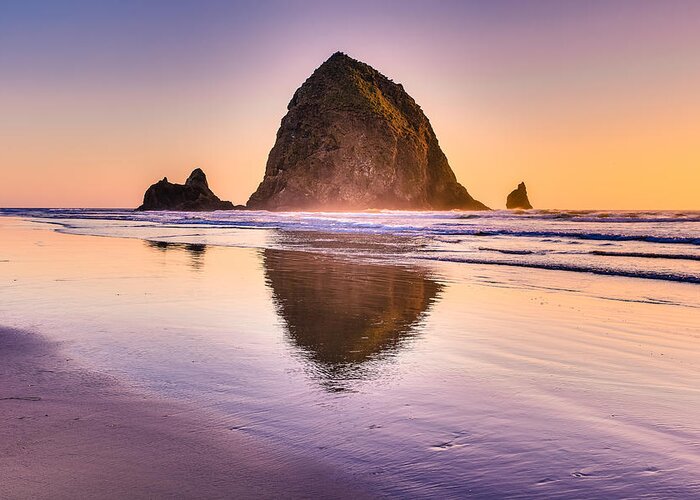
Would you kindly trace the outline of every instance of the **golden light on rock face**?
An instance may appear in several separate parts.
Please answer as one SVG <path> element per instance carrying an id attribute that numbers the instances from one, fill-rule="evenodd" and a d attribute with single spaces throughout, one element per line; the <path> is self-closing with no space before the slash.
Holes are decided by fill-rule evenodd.
<path id="1" fill-rule="evenodd" d="M 405 87 L 427 115 L 458 179 L 474 197 L 494 208 L 503 208 L 510 189 L 525 179 L 534 207 L 626 209 L 698 209 L 696 187 L 700 179 L 700 99 L 696 89 L 700 87 L 700 3 L 674 1 L 639 3 L 543 5 L 537 2 L 466 4 L 403 2 L 400 10 L 390 3 L 308 3 L 301 7 L 272 2 L 261 5 L 221 4 L 204 10 L 185 4 L 162 9 L 151 6 L 90 6 L 14 5 L 5 7 L 0 21 L 0 172 L 0 206 L 137 207 L 145 187 L 165 176 L 184 179 L 195 166 L 203 167 L 221 197 L 242 204 L 259 183 L 282 116 L 295 89 L 329 55 L 339 49 L 366 62 Z"/>

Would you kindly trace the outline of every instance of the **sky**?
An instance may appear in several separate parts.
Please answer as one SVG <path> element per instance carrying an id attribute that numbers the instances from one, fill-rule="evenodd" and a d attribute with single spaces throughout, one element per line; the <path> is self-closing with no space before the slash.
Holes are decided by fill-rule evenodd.
<path id="1" fill-rule="evenodd" d="M 337 49 L 369 64 L 404 87 L 427 114 L 457 178 L 474 197 L 494 208 L 504 208 L 506 195 L 525 180 L 532 203 L 539 208 L 598 209 L 700 209 L 700 2 L 692 0 L 470 1 L 140 1 L 130 0 L 78 1 L 0 0 L 0 207 L 136 207 L 148 185 L 163 177 L 182 183 L 193 168 L 202 167 L 219 197 L 243 204 L 262 179 L 267 157 L 292 94 L 316 68 Z"/>

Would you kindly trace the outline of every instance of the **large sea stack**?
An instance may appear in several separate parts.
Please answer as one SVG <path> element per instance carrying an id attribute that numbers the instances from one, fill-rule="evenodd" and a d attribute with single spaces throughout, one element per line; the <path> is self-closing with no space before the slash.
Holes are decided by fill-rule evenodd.
<path id="1" fill-rule="evenodd" d="M 513 190 L 507 197 L 506 206 L 509 209 L 531 209 L 533 208 L 528 198 L 527 191 L 524 181 L 517 186 L 517 189 Z"/>
<path id="2" fill-rule="evenodd" d="M 368 65 L 337 51 L 319 67 L 294 94 L 280 128 L 267 162 L 264 179 L 248 201 L 248 208 L 274 210 L 357 210 L 377 208 L 384 209 L 456 209 L 479 210 L 488 208 L 474 199 L 457 180 L 440 146 L 429 121 L 415 101 L 405 91 L 402 85 L 393 82 Z"/>
<path id="3" fill-rule="evenodd" d="M 156 210 L 197 211 L 230 210 L 236 208 L 230 201 L 221 201 L 210 189 L 204 172 L 200 168 L 196 168 L 190 175 L 184 185 L 171 183 L 165 178 L 149 187 L 144 196 L 143 204 L 136 209 L 142 211 Z"/>

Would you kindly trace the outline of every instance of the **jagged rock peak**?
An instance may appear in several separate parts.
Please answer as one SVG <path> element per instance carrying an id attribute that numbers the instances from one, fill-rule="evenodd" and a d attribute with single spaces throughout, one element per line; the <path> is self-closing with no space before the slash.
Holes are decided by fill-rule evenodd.
<path id="1" fill-rule="evenodd" d="M 533 208 L 528 198 L 527 191 L 526 187 L 524 182 L 521 182 L 516 189 L 511 192 L 507 197 L 506 206 L 509 209 L 531 209 Z"/>
<path id="2" fill-rule="evenodd" d="M 293 95 L 269 156 L 263 181 L 247 202 L 250 208 L 277 210 L 358 210 L 376 208 L 409 209 L 487 209 L 484 205 L 472 198 L 453 173 L 426 116 L 401 85 L 395 83 L 368 65 L 337 51 L 312 74 Z"/>
<path id="3" fill-rule="evenodd" d="M 209 188 L 206 176 L 201 168 L 195 168 L 187 179 L 184 185 L 191 186 L 201 186 L 207 189 Z"/>
<path id="4" fill-rule="evenodd" d="M 195 168 L 184 184 L 170 183 L 166 177 L 149 187 L 145 193 L 143 203 L 137 210 L 141 211 L 158 210 L 193 211 L 230 210 L 236 208 L 230 201 L 221 201 L 209 188 L 205 173 L 199 168 Z"/>

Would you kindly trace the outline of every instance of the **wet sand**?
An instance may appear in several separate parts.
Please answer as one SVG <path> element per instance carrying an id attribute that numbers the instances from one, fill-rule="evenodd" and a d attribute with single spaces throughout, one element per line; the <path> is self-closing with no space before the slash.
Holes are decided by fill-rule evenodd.
<path id="1" fill-rule="evenodd" d="M 545 270 L 514 271 L 508 267 L 438 262 L 421 265 L 386 258 L 386 248 L 407 249 L 407 241 L 368 235 L 361 238 L 265 231 L 253 237 L 264 247 L 243 248 L 211 245 L 191 228 L 155 228 L 190 235 L 179 242 L 63 234 L 44 224 L 0 217 L 0 325 L 43 336 L 20 336 L 24 345 L 0 382 L 1 397 L 39 397 L 43 400 L 1 400 L 4 422 L 0 474 L 1 498 L 35 496 L 132 497 L 358 496 L 356 484 L 387 496 L 401 498 L 697 498 L 700 491 L 700 313 L 696 284 Z M 352 252 L 363 246 L 371 249 L 376 259 L 357 259 Z M 10 350 L 0 345 L 0 367 L 9 365 Z"/>
<path id="2" fill-rule="evenodd" d="M 346 496 L 351 492 L 353 497 L 370 496 L 349 475 L 242 435 L 215 417 L 197 409 L 138 393 L 121 385 L 117 380 L 83 368 L 63 353 L 59 345 L 29 332 L 0 328 L 0 455 L 0 497 L 4 499 L 135 498 L 184 498 L 301 497 L 330 498 Z"/>

